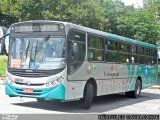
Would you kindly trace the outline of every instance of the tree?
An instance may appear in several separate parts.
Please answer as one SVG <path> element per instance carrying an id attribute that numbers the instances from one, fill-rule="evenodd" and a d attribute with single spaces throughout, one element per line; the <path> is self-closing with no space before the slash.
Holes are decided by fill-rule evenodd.
<path id="1" fill-rule="evenodd" d="M 99 29 L 101 28 L 104 17 L 103 16 L 103 10 L 100 5 L 99 0 L 53 0 L 0 0 L 0 5 L 2 13 L 9 16 L 18 18 L 18 21 L 33 20 L 38 20 L 36 19 L 43 20 L 41 19 L 50 20 L 55 20 L 66 21 L 78 24 L 89 27 L 97 29 Z"/>
<path id="2" fill-rule="evenodd" d="M 8 27 L 9 25 L 13 23 L 18 21 L 19 16 L 19 12 L 18 9 L 19 11 L 19 6 L 20 0 L 0 0 L 0 25 L 3 25 Z"/>
<path id="3" fill-rule="evenodd" d="M 152 12 L 153 16 L 154 14 L 155 16 L 158 21 L 157 21 L 160 27 L 160 1 L 160 0 L 143 0 L 144 6 L 144 8 L 151 12 Z M 158 36 L 159 40 L 156 42 L 159 46 L 160 44 L 160 28 L 159 29 L 159 34 Z"/>
<path id="4" fill-rule="evenodd" d="M 153 13 L 144 8 L 139 8 L 137 9 L 132 6 L 125 6 L 123 2 L 120 0 L 101 0 L 102 7 L 103 5 L 105 19 L 109 21 L 106 22 L 108 23 L 104 25 L 103 30 L 109 32 L 120 35 L 125 37 L 129 37 L 129 38 L 141 40 L 145 42 L 154 43 L 154 44 L 160 39 L 159 34 L 160 34 L 159 29 L 160 31 L 160 26 L 156 18 Z"/>
<path id="5" fill-rule="evenodd" d="M 137 11 L 125 16 L 118 17 L 117 20 L 117 26 L 118 32 L 117 34 L 127 37 L 129 37 L 135 39 L 141 40 L 145 42 L 153 43 L 154 44 L 160 39 L 158 35 L 160 34 L 160 26 L 155 17 L 152 13 L 147 10 L 143 9 L 139 9 L 141 10 L 137 10 Z"/>
<path id="6" fill-rule="evenodd" d="M 144 6 L 145 9 L 149 9 L 148 10 L 153 12 L 153 13 L 158 19 L 160 22 L 160 0 L 143 0 Z"/>
<path id="7" fill-rule="evenodd" d="M 112 33 L 117 34 L 118 32 L 116 25 L 117 27 L 117 17 L 123 16 L 126 15 L 131 12 L 135 11 L 134 7 L 132 6 L 125 6 L 123 2 L 120 0 L 101 0 L 101 6 L 103 7 L 104 13 L 105 18 L 106 22 L 104 22 L 105 24 L 103 27 L 103 31 L 111 32 Z"/>
<path id="8" fill-rule="evenodd" d="M 2 14 L 12 17 L 17 18 L 19 18 L 20 14 L 19 7 L 20 9 L 20 1 L 22 0 L 0 0 L 0 10 Z"/>

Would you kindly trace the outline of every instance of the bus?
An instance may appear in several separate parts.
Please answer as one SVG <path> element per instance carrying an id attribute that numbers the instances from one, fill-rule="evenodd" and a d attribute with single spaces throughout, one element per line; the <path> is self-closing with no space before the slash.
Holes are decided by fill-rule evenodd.
<path id="1" fill-rule="evenodd" d="M 136 98 L 140 97 L 141 90 L 157 83 L 158 77 L 158 57 L 157 46 L 136 40 L 97 30 L 66 22 L 59 21 L 39 20 L 35 20 L 33 21 L 28 21 L 16 23 L 11 25 L 10 32 L 9 48 L 7 69 L 6 70 L 6 76 L 5 93 L 11 97 L 23 97 L 36 98 L 38 102 L 42 102 L 47 99 L 55 99 L 61 101 L 66 101 L 81 100 L 81 106 L 85 109 L 90 109 L 94 96 L 99 96 L 117 93 L 125 93 L 126 96 Z"/>

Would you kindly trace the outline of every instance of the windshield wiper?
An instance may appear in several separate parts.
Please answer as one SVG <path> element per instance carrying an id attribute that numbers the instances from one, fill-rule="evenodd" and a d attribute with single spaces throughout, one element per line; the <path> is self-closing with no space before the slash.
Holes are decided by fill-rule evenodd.
<path id="1" fill-rule="evenodd" d="M 42 41 L 42 42 L 38 47 L 38 42 L 37 42 L 35 51 L 34 60 L 35 60 L 38 50 L 39 52 L 42 47 L 43 47 L 44 43 L 45 43 L 50 39 L 50 35 L 46 35 Z"/>
<path id="2" fill-rule="evenodd" d="M 36 51 L 35 49 L 36 54 L 43 46 L 45 42 L 46 43 L 50 38 L 50 35 L 46 35 L 42 41 L 42 42 L 39 46 L 38 48 L 36 45 Z"/>
<path id="3" fill-rule="evenodd" d="M 27 59 L 29 51 L 29 50 L 30 40 L 27 46 L 26 53 L 26 59 Z"/>

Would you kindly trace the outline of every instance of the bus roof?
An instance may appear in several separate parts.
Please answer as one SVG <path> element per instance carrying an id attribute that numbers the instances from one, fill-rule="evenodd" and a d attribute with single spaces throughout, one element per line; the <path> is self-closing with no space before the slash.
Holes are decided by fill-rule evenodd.
<path id="1" fill-rule="evenodd" d="M 102 36 L 106 38 L 112 39 L 118 41 L 122 41 L 130 43 L 132 43 L 143 46 L 148 47 L 157 48 L 157 46 L 155 45 L 140 41 L 141 40 L 136 40 L 129 38 L 121 36 L 114 34 L 110 34 L 112 33 L 105 32 L 98 30 L 97 30 L 90 28 L 75 24 L 67 22 L 58 21 L 44 20 L 30 20 L 32 21 L 27 21 L 11 24 L 13 25 L 17 25 L 23 23 L 21 24 L 26 23 L 38 23 L 36 22 L 42 23 L 49 22 L 53 23 L 56 22 L 61 23 L 65 25 L 70 27 L 71 28 L 86 32 L 88 33 L 95 34 Z"/>

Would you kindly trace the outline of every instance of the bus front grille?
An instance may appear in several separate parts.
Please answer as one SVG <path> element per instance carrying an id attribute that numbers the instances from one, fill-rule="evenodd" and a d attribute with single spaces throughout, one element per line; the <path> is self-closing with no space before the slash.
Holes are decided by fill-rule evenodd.
<path id="1" fill-rule="evenodd" d="M 44 84 L 45 83 L 39 84 L 30 84 L 28 85 L 27 83 L 23 83 L 15 82 L 16 84 L 21 85 L 34 86 L 43 86 Z"/>
<path id="2" fill-rule="evenodd" d="M 10 67 L 6 68 L 9 70 L 7 71 L 13 75 L 23 77 L 29 77 L 33 78 L 42 77 L 47 77 L 57 74 L 61 72 L 66 68 L 64 66 L 64 68 L 49 70 L 43 70 L 29 69 L 21 69 L 9 68 Z"/>

